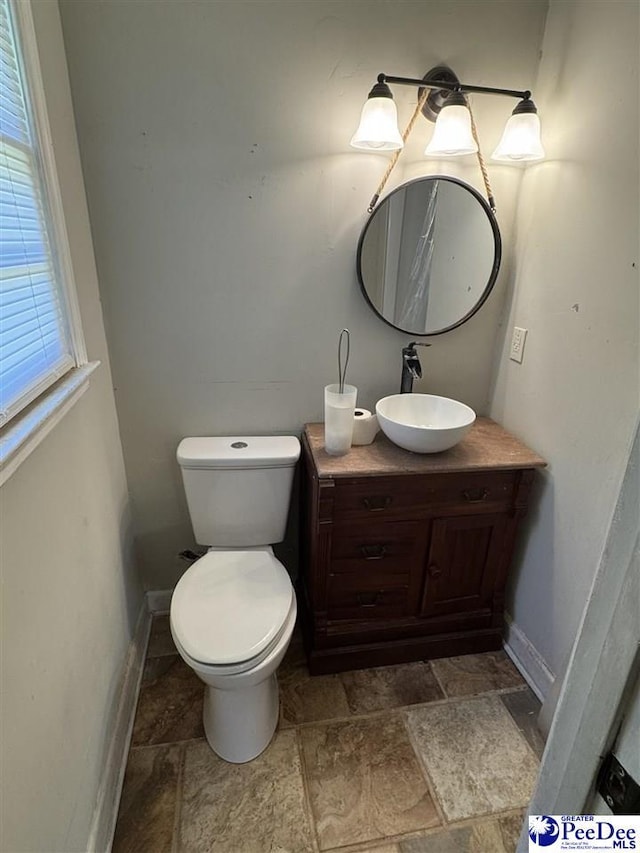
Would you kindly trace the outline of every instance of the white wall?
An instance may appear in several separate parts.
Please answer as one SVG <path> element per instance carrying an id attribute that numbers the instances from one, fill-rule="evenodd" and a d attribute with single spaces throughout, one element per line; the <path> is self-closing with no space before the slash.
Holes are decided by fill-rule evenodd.
<path id="1" fill-rule="evenodd" d="M 355 152 L 348 146 L 364 100 L 378 72 L 420 77 L 436 64 L 447 61 L 463 79 L 480 84 L 527 88 L 535 75 L 547 0 L 360 2 L 272 0 L 268 2 L 126 3 L 61 0 L 66 47 L 114 374 L 124 451 L 147 587 L 172 587 L 183 568 L 174 554 L 193 542 L 174 453 L 181 436 L 235 432 L 298 432 L 305 422 L 322 419 L 322 386 L 335 379 L 336 341 L 343 325 L 353 333 L 349 379 L 360 388 L 359 403 L 367 407 L 399 387 L 403 336 L 383 324 L 366 306 L 355 279 L 355 250 L 368 205 L 389 158 Z M 456 396 L 483 412 L 487 409 L 496 324 L 504 291 L 504 279 L 482 311 L 467 326 L 436 339 L 424 360 L 424 390 Z M 481 187 L 477 163 L 426 163 L 422 154 L 432 126 L 422 122 L 390 187 L 414 174 L 451 171 Z M 473 101 L 484 147 L 489 153 L 513 104 L 506 99 L 477 97 Z M 520 173 L 500 166 L 492 175 L 506 244 L 508 248 Z M 395 90 L 402 124 L 407 123 L 418 95 L 409 88 Z"/>
<path id="2" fill-rule="evenodd" d="M 530 522 L 528 543 L 512 580 L 509 607 L 517 626 L 555 674 L 561 675 L 602 550 L 628 453 L 639 402 L 639 187 L 638 110 L 639 8 L 636 0 L 611 3 L 606 0 L 551 0 L 535 97 L 544 121 L 544 139 L 549 159 L 527 169 L 521 191 L 517 218 L 516 265 L 511 304 L 503 325 L 504 344 L 499 355 L 491 414 L 542 454 L 549 462 Z M 510 332 L 513 324 L 529 329 L 522 366 L 507 360 Z M 605 64 L 621 84 L 612 86 Z"/>
<path id="3" fill-rule="evenodd" d="M 2 778 L 0 848 L 5 851 L 86 851 L 90 824 L 113 725 L 123 664 L 143 597 L 133 566 L 128 498 L 85 201 L 75 135 L 57 4 L 36 3 L 34 11 L 42 67 L 89 356 L 103 364 L 92 376 L 89 390 L 7 482 L 0 491 L 2 611 L 1 655 Z"/>

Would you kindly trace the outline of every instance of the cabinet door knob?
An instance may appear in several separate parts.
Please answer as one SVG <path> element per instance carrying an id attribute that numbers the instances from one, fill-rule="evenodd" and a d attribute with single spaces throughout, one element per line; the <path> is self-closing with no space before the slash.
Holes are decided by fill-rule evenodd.
<path id="1" fill-rule="evenodd" d="M 378 602 L 380 594 L 379 592 L 363 592 L 357 594 L 357 598 L 358 604 L 362 607 L 371 607 L 375 606 Z"/>
<path id="2" fill-rule="evenodd" d="M 464 490 L 462 494 L 465 500 L 470 503 L 479 503 L 485 500 L 489 497 L 490 491 L 486 488 L 481 489 L 473 490 L 470 489 Z"/>
<path id="3" fill-rule="evenodd" d="M 427 572 L 428 571 L 429 576 L 435 579 L 441 576 L 442 570 L 437 564 L 433 563 L 428 566 Z"/>
<path id="4" fill-rule="evenodd" d="M 362 499 L 364 505 L 366 509 L 372 512 L 384 510 L 390 506 L 392 502 L 392 498 L 389 496 L 374 496 L 372 497 L 366 497 Z"/>
<path id="5" fill-rule="evenodd" d="M 386 554 L 386 546 L 379 544 L 372 544 L 368 545 L 363 545 L 359 547 L 365 560 L 378 560 L 383 558 Z"/>

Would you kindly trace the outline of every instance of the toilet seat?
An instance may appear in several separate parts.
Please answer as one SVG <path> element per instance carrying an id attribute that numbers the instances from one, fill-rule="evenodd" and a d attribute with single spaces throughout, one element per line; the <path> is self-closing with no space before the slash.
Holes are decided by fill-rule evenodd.
<path id="1" fill-rule="evenodd" d="M 209 664 L 196 660 L 186 653 L 174 634 L 174 640 L 177 650 L 184 660 L 194 671 L 202 676 L 229 676 L 240 675 L 255 669 L 272 655 L 283 640 L 285 634 L 289 633 L 291 628 L 289 623 L 293 613 L 294 621 L 297 610 L 295 595 L 292 600 L 290 609 L 285 621 L 276 637 L 263 651 L 253 658 L 231 664 Z M 290 639 L 287 635 L 287 644 Z"/>
<path id="2" fill-rule="evenodd" d="M 267 657 L 278 642 L 286 625 L 291 608 L 295 603 L 294 591 L 286 569 L 269 550 L 209 551 L 193 564 L 181 578 L 174 591 L 171 604 L 171 629 L 176 643 L 185 656 L 197 664 L 233 674 L 252 668 Z"/>

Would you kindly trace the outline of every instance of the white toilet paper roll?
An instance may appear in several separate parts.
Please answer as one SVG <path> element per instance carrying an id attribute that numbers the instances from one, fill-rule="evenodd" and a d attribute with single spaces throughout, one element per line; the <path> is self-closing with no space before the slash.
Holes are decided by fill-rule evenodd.
<path id="1" fill-rule="evenodd" d="M 352 441 L 352 445 L 366 445 L 372 443 L 379 429 L 377 417 L 368 410 L 360 408 L 356 408 L 354 412 L 354 424 Z"/>

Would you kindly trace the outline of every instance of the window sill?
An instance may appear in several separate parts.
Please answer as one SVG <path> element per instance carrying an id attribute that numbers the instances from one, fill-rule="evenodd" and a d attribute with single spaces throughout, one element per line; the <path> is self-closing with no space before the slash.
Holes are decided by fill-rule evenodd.
<path id="1" fill-rule="evenodd" d="M 19 415 L 4 428 L 0 437 L 0 487 L 9 478 L 80 398 L 89 387 L 89 378 L 101 362 L 95 361 L 73 369 L 54 386 L 46 392 L 25 411 Z"/>

